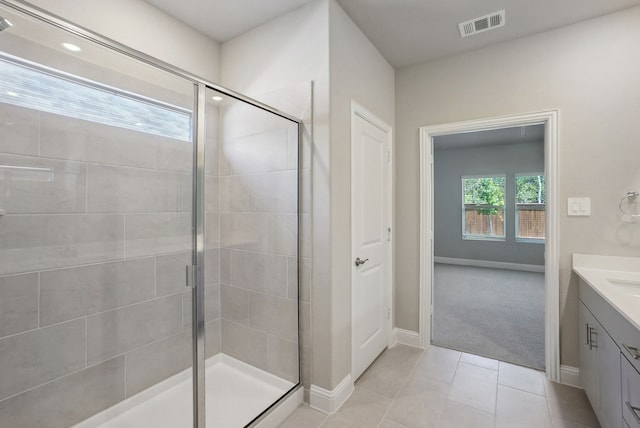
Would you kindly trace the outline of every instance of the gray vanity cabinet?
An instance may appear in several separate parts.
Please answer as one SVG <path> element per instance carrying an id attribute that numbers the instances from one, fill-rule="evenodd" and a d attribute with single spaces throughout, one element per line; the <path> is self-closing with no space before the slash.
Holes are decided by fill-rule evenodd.
<path id="1" fill-rule="evenodd" d="M 579 324 L 581 329 L 580 346 L 580 371 L 582 384 L 603 428 L 618 428 L 622 426 L 620 351 L 616 344 L 607 332 L 584 304 L 579 302 Z"/>
<path id="2" fill-rule="evenodd" d="M 579 307 L 578 311 L 580 332 L 580 348 L 579 353 L 580 377 L 582 385 L 586 393 L 593 408 L 596 409 L 600 407 L 599 387 L 598 384 L 599 380 L 598 357 L 597 348 L 594 348 L 594 341 L 591 339 L 597 335 L 597 330 L 601 328 L 599 324 L 583 303 L 579 301 Z"/>
<path id="3" fill-rule="evenodd" d="M 629 379 L 624 377 L 621 362 L 625 357 L 621 353 L 621 334 L 629 335 L 631 325 L 608 303 L 586 283 L 581 278 L 578 283 L 578 294 L 579 300 L 578 315 L 580 332 L 580 379 L 591 404 L 603 428 L 616 428 L 629 426 L 633 428 L 640 428 L 636 420 L 622 420 L 623 410 L 623 383 L 627 383 L 627 391 L 631 385 L 640 387 L 640 376 Z"/>

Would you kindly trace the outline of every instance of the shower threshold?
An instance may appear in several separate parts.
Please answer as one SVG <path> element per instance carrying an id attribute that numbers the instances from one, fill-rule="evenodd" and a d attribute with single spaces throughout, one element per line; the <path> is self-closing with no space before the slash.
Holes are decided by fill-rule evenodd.
<path id="1" fill-rule="evenodd" d="M 218 354 L 206 361 L 206 375 L 205 379 L 207 428 L 242 428 L 295 386 L 290 382 L 224 354 Z M 74 428 L 129 428 L 135 426 L 140 427 L 171 428 L 192 426 L 192 370 L 188 369 L 163 381 L 158 384 L 115 405 L 74 426 Z"/>

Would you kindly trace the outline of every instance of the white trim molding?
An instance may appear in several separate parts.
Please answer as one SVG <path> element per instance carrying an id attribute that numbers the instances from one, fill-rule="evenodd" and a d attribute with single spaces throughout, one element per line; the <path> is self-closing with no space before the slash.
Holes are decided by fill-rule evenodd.
<path id="1" fill-rule="evenodd" d="M 558 110 L 538 112 L 420 127 L 420 292 L 419 307 L 420 343 L 421 347 L 427 346 L 431 340 L 432 287 L 433 279 L 433 225 L 434 221 L 433 206 L 433 137 L 457 133 L 471 132 L 538 124 L 545 124 L 545 139 L 544 143 L 546 194 L 545 280 L 545 357 L 546 375 L 551 380 L 560 381 L 559 324 L 559 206 L 558 142 Z"/>
<path id="2" fill-rule="evenodd" d="M 561 383 L 579 388 L 583 388 L 581 384 L 580 377 L 579 368 L 565 365 L 560 365 L 560 381 Z"/>
<path id="3" fill-rule="evenodd" d="M 433 256 L 434 263 L 450 264 L 454 265 L 469 266 L 490 268 L 521 271 L 534 272 L 544 272 L 546 268 L 542 265 L 523 264 L 481 260 L 461 259 L 457 258 L 441 257 Z"/>
<path id="4" fill-rule="evenodd" d="M 420 333 L 412 331 L 399 328 L 394 328 L 393 333 L 394 341 L 393 339 L 393 344 L 401 344 L 418 348 L 421 348 L 420 337 Z"/>
<path id="5" fill-rule="evenodd" d="M 350 396 L 354 389 L 354 384 L 350 374 L 349 374 L 332 390 L 330 391 L 312 384 L 310 388 L 310 407 L 329 414 L 335 413 L 344 403 Z"/>

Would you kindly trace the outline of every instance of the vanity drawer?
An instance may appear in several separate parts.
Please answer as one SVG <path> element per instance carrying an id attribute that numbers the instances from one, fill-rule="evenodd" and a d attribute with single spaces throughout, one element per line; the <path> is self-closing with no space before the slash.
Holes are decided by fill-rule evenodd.
<path id="1" fill-rule="evenodd" d="M 623 418 L 624 420 L 630 428 L 640 428 L 640 375 L 625 356 L 621 354 L 620 360 L 621 362 L 622 386 L 622 404 Z"/>

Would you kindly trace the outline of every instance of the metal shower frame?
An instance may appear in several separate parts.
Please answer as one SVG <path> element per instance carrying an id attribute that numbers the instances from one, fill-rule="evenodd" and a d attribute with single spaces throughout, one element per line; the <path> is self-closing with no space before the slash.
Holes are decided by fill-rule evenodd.
<path id="1" fill-rule="evenodd" d="M 193 428 L 205 428 L 205 333 L 204 310 L 204 263 L 205 241 L 204 188 L 205 170 L 204 166 L 205 152 L 205 121 L 206 93 L 207 88 L 211 89 L 281 117 L 297 124 L 298 130 L 298 184 L 300 180 L 299 168 L 301 152 L 300 147 L 303 125 L 300 119 L 232 90 L 127 46 L 107 37 L 98 34 L 86 28 L 70 22 L 43 9 L 22 0 L 0 0 L 0 4 L 14 11 L 31 17 L 113 51 L 193 83 L 195 100 L 193 114 L 193 129 L 192 142 L 195 146 L 194 154 L 192 228 L 193 256 L 191 269 L 188 269 L 187 276 L 192 288 L 193 378 Z M 300 332 L 298 338 L 298 366 L 299 370 L 298 383 L 286 394 L 253 420 L 252 423 L 261 420 L 273 409 L 274 405 L 293 394 L 301 386 L 300 367 Z M 299 200 L 298 196 L 298 230 L 300 230 Z M 298 279 L 301 270 L 298 266 Z M 300 244 L 298 238 L 298 255 Z"/>

